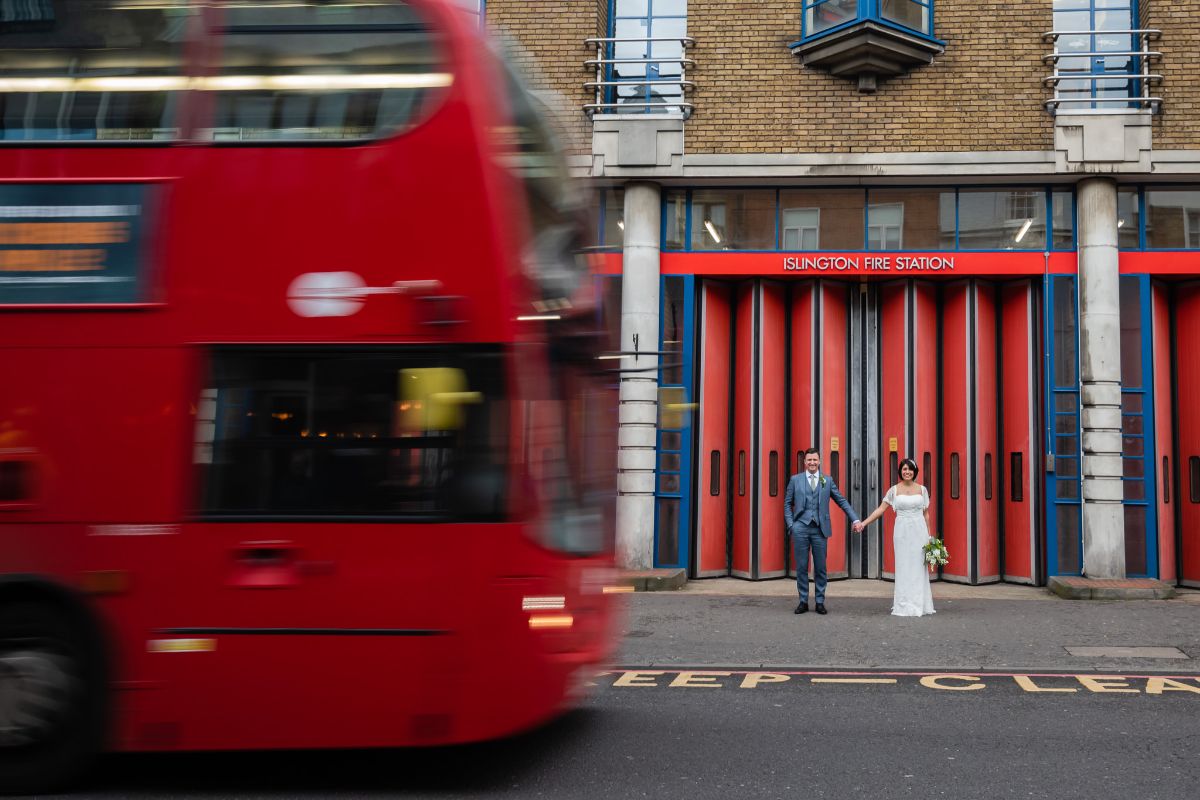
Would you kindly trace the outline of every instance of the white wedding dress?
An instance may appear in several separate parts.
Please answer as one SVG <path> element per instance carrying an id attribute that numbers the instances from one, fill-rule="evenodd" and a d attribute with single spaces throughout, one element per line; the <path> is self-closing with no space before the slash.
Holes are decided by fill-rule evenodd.
<path id="1" fill-rule="evenodd" d="M 930 502 L 927 490 L 921 485 L 921 493 L 916 495 L 898 494 L 895 486 L 890 489 L 884 499 L 895 511 L 896 519 L 894 530 L 895 574 L 894 599 L 892 614 L 898 616 L 921 616 L 935 613 L 927 568 L 924 559 L 923 547 L 930 538 L 923 514 Z"/>

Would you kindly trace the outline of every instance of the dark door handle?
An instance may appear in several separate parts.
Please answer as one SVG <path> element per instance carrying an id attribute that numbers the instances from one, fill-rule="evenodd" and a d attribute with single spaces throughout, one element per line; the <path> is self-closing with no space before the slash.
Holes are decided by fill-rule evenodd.
<path id="1" fill-rule="evenodd" d="M 852 460 L 853 468 L 853 487 L 855 491 L 858 491 L 860 487 L 860 472 L 859 468 L 860 460 L 856 458 Z"/>
<path id="2" fill-rule="evenodd" d="M 869 490 L 874 491 L 876 487 L 876 476 L 875 472 L 876 468 L 876 463 L 874 459 L 870 459 L 869 462 L 868 476 L 869 474 Z"/>
<path id="3" fill-rule="evenodd" d="M 287 541 L 251 541 L 238 544 L 234 549 L 234 562 L 229 584 L 241 588 L 282 588 L 296 585 L 300 580 L 296 562 L 297 548 L 294 543 Z"/>

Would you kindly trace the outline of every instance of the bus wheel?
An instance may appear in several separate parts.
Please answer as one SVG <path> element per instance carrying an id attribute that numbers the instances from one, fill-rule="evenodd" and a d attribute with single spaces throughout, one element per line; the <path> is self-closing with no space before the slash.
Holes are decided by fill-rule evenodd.
<path id="1" fill-rule="evenodd" d="M 78 777 L 96 755 L 103 737 L 105 690 L 100 657 L 89 645 L 88 633 L 52 607 L 37 603 L 21 601 L 0 604 L 0 793 L 11 794 L 43 793 L 62 787 Z"/>

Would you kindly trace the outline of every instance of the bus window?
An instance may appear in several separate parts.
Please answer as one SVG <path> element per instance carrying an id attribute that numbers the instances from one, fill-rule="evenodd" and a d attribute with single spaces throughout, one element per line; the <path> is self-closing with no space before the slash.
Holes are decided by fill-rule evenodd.
<path id="1" fill-rule="evenodd" d="M 223 15 L 218 72 L 203 84 L 215 93 L 215 116 L 210 137 L 216 141 L 296 141 L 365 139 L 393 135 L 412 127 L 429 114 L 439 92 L 453 81 L 441 53 L 442 40 L 407 3 L 367 4 L 345 0 L 299 3 L 287 0 L 237 0 L 221 5 Z"/>
<path id="2" fill-rule="evenodd" d="M 0 141 L 98 141 L 169 140 L 177 138 L 181 90 L 188 86 L 181 60 L 185 43 L 192 31 L 197 11 L 184 0 L 165 0 L 151 4 L 115 4 L 110 0 L 74 0 L 66 11 L 65 4 L 45 1 L 22 3 L 19 20 L 6 16 L 0 27 L 0 73 L 3 77 L 3 91 L 0 95 Z"/>
<path id="3" fill-rule="evenodd" d="M 211 386 L 201 393 L 197 414 L 196 460 L 202 470 L 203 518 L 364 518 L 499 519 L 505 515 L 507 415 L 501 350 L 368 349 L 219 348 L 213 354 Z"/>

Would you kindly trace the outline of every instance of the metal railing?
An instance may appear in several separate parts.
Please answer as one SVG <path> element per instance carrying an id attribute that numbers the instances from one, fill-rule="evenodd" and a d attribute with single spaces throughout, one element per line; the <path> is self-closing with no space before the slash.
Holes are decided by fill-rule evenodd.
<path id="1" fill-rule="evenodd" d="M 1043 57 L 1043 62 L 1052 66 L 1054 72 L 1042 82 L 1055 89 L 1055 98 L 1045 101 L 1046 110 L 1053 115 L 1060 111 L 1075 113 L 1136 113 L 1147 110 L 1156 114 L 1161 111 L 1162 98 L 1152 94 L 1152 88 L 1162 83 L 1163 76 L 1150 70 L 1162 60 L 1162 52 L 1151 49 L 1151 43 L 1161 39 L 1162 31 L 1155 29 L 1128 29 L 1124 30 L 1086 30 L 1052 31 L 1042 35 L 1043 41 L 1053 43 L 1054 52 Z M 1098 37 L 1124 39 L 1129 42 L 1129 50 L 1099 50 L 1096 43 Z M 1107 93 L 1113 91 L 1101 82 L 1129 82 L 1125 94 Z M 1062 45 L 1064 39 L 1077 42 L 1086 38 L 1085 50 L 1063 50 Z M 1106 59 L 1116 59 L 1126 63 L 1119 71 L 1105 69 Z M 1077 60 L 1086 60 L 1086 65 L 1078 65 Z"/>
<path id="2" fill-rule="evenodd" d="M 585 104 L 583 109 L 590 117 L 596 114 L 674 112 L 681 113 L 684 119 L 690 118 L 695 106 L 688 100 L 688 95 L 694 88 L 694 83 L 687 79 L 687 70 L 695 67 L 695 62 L 685 54 L 696 42 L 688 37 L 634 37 L 630 38 L 602 37 L 586 39 L 585 44 L 595 48 L 596 56 L 584 62 L 585 67 L 594 71 L 595 79 L 584 84 L 585 88 L 594 90 L 594 102 Z M 619 44 L 644 44 L 643 52 L 650 53 L 654 43 L 679 43 L 681 56 L 675 58 L 669 57 L 645 56 L 621 58 L 607 56 L 610 51 L 615 52 Z M 644 65 L 643 76 L 619 77 L 621 65 Z M 678 65 L 678 75 L 653 78 L 650 73 L 657 71 L 661 73 L 662 65 Z M 638 96 L 621 98 L 617 90 L 623 87 L 638 87 Z"/>

